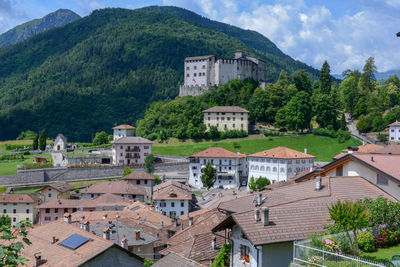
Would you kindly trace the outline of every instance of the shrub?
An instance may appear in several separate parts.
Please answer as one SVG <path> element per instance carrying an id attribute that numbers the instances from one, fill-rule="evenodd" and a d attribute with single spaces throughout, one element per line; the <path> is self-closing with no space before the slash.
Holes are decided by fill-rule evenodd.
<path id="1" fill-rule="evenodd" d="M 388 136 L 385 134 L 380 134 L 378 135 L 378 139 L 380 142 L 384 142 L 388 141 Z"/>
<path id="2" fill-rule="evenodd" d="M 393 245 L 397 243 L 396 236 L 395 236 L 393 231 L 392 231 L 387 228 L 382 228 L 381 231 L 380 235 L 382 235 L 386 240 L 387 238 L 388 244 L 389 246 Z"/>
<path id="3" fill-rule="evenodd" d="M 345 142 L 350 139 L 351 136 L 349 132 L 347 131 L 342 130 L 338 130 L 337 133 L 338 143 L 340 144 Z"/>
<path id="4" fill-rule="evenodd" d="M 380 235 L 375 235 L 374 237 L 374 241 L 376 248 L 384 248 L 388 246 L 388 241 L 384 236 Z"/>
<path id="5" fill-rule="evenodd" d="M 361 251 L 362 250 L 364 252 L 370 252 L 375 250 L 375 246 L 374 236 L 369 232 L 361 232 L 357 237 L 358 245 Z"/>
<path id="6" fill-rule="evenodd" d="M 338 254 L 342 254 L 340 247 L 338 245 L 336 240 L 332 238 L 328 238 L 324 240 L 322 244 L 323 246 L 323 248 L 327 249 L 327 250 Z"/>
<path id="7" fill-rule="evenodd" d="M 315 135 L 324 136 L 328 136 L 334 138 L 338 137 L 337 136 L 337 135 L 336 131 L 327 129 L 325 128 L 317 128 L 313 129 L 313 131 L 314 136 Z"/>
<path id="8" fill-rule="evenodd" d="M 363 116 L 361 116 L 358 121 L 356 125 L 357 130 L 361 133 L 363 133 L 367 132 L 371 129 L 370 124 L 367 119 Z"/>
<path id="9" fill-rule="evenodd" d="M 263 130 L 263 135 L 267 137 L 268 136 L 280 136 L 281 134 L 281 132 L 280 131 L 268 130 Z"/>
<path id="10" fill-rule="evenodd" d="M 347 236 L 344 234 L 340 234 L 337 236 L 338 244 L 340 248 L 343 253 L 348 253 L 349 255 L 352 251 L 350 243 Z"/>
<path id="11" fill-rule="evenodd" d="M 156 133 L 152 133 L 143 137 L 149 140 L 153 141 L 157 139 L 157 134 Z"/>

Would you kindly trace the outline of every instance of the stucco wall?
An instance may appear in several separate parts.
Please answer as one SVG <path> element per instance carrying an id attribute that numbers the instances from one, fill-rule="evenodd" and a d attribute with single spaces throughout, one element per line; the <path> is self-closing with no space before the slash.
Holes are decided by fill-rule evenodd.
<path id="1" fill-rule="evenodd" d="M 127 253 L 129 252 L 124 252 L 123 250 L 112 247 L 103 252 L 86 263 L 79 266 L 86 267 L 107 267 L 111 266 L 128 267 L 142 267 L 144 263 Z"/>
<path id="2" fill-rule="evenodd" d="M 203 122 L 206 126 L 208 131 L 211 126 L 216 126 L 220 132 L 227 130 L 239 130 L 243 129 L 244 131 L 248 132 L 248 113 L 244 112 L 234 112 L 236 113 L 228 112 L 223 113 L 221 112 L 205 112 L 203 118 Z"/>
<path id="3" fill-rule="evenodd" d="M 10 217 L 12 226 L 14 226 L 14 225 L 22 220 L 29 220 L 34 223 L 36 223 L 37 212 L 36 207 L 34 204 L 26 203 L 7 203 L 9 204 L 4 204 L 0 207 L 2 207 L 2 215 Z M 14 212 L 15 209 L 15 214 Z"/>
<path id="4" fill-rule="evenodd" d="M 279 243 L 267 245 L 262 246 L 262 266 L 269 267 L 288 267 L 293 258 L 293 242 L 285 242 L 283 243 Z"/>
<path id="5" fill-rule="evenodd" d="M 236 225 L 232 227 L 232 232 L 231 239 L 233 240 L 233 244 L 232 249 L 233 258 L 231 266 L 234 267 L 243 267 L 258 266 L 257 263 L 257 250 L 248 240 L 241 237 L 242 235 L 241 229 Z M 240 245 L 244 245 L 250 248 L 250 252 L 249 254 L 250 262 L 246 264 L 242 264 L 244 263 L 240 257 Z"/>
<path id="6" fill-rule="evenodd" d="M 175 211 L 176 213 L 176 217 L 181 216 L 179 215 L 187 214 L 189 211 L 189 201 L 187 200 L 183 200 L 184 205 L 181 208 L 181 200 L 165 200 L 166 206 L 167 207 L 161 207 L 161 200 L 156 200 L 156 207 L 157 211 L 163 214 L 164 214 L 165 211 L 165 215 L 170 217 L 171 216 L 170 213 L 171 211 Z M 174 203 L 174 207 L 172 207 L 172 203 Z"/>

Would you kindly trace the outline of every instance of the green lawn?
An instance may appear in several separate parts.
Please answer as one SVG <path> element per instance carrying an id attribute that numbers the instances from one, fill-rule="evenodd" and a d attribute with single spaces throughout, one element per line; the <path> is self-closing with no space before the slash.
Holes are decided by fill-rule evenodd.
<path id="1" fill-rule="evenodd" d="M 194 143 L 193 141 L 185 142 L 172 141 L 167 144 L 153 144 L 153 153 L 158 154 L 189 156 L 207 148 L 215 146 L 224 148 L 234 152 L 239 151 L 243 153 L 249 154 L 272 148 L 279 146 L 284 146 L 303 152 L 306 147 L 309 154 L 316 156 L 318 161 L 331 161 L 333 156 L 334 156 L 349 146 L 361 145 L 361 142 L 353 138 L 342 144 L 338 144 L 337 139 L 309 134 L 308 135 L 275 137 L 271 138 L 266 138 L 259 136 L 249 136 L 248 138 L 223 140 L 219 141 L 210 141 Z"/>
<path id="2" fill-rule="evenodd" d="M 5 175 L 15 175 L 17 172 L 17 166 L 29 163 L 32 163 L 34 159 L 34 155 L 24 155 L 25 159 L 18 160 L 14 160 L 0 161 L 0 176 Z M 48 154 L 38 154 L 38 155 L 47 157 L 49 161 L 51 158 L 52 157 Z"/>
<path id="3" fill-rule="evenodd" d="M 400 244 L 396 245 L 398 246 L 394 246 L 387 248 L 381 248 L 374 252 L 362 253 L 361 257 L 368 258 L 373 260 L 382 262 L 386 260 L 390 261 L 393 255 L 400 255 Z"/>
<path id="4" fill-rule="evenodd" d="M 35 189 L 30 189 L 20 190 L 14 191 L 13 189 L 13 193 L 18 194 L 29 194 L 40 193 L 40 190 L 43 188 L 37 188 Z"/>
<path id="5" fill-rule="evenodd" d="M 100 182 L 107 181 L 116 181 L 121 179 L 99 179 L 99 180 L 81 181 L 73 182 L 69 182 L 69 183 L 74 189 L 78 189 L 86 187 Z"/>

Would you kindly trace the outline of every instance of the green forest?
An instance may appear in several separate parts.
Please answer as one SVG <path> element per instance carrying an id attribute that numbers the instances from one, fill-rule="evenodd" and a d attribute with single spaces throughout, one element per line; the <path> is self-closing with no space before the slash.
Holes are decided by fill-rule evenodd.
<path id="1" fill-rule="evenodd" d="M 320 72 L 282 53 L 271 41 L 257 33 L 207 19 L 184 9 L 172 7 L 149 7 L 141 9 L 132 10 L 120 9 L 104 9 L 95 11 L 90 15 L 66 25 L 43 32 L 15 45 L 0 48 L 0 128 L 7 131 L 0 131 L 0 140 L 15 139 L 19 133 L 29 129 L 37 132 L 46 128 L 48 137 L 54 137 L 61 132 L 71 140 L 80 141 L 90 141 L 93 134 L 104 130 L 110 132 L 114 125 L 123 123 L 135 125 L 137 120 L 143 118 L 146 110 L 153 102 L 162 100 L 166 101 L 174 99 L 178 93 L 178 86 L 182 83 L 184 58 L 189 56 L 213 54 L 219 57 L 232 58 L 235 50 L 240 49 L 250 55 L 267 60 L 267 81 L 276 82 L 282 69 L 290 76 L 300 69 L 305 69 L 299 76 L 306 76 L 313 80 L 318 79 Z M 275 120 L 271 116 L 278 104 L 274 102 L 267 112 L 256 113 L 254 119 Z M 246 94 L 262 94 L 255 84 L 246 86 Z M 217 96 L 211 100 L 219 104 Z M 282 76 L 278 82 L 284 82 Z"/>

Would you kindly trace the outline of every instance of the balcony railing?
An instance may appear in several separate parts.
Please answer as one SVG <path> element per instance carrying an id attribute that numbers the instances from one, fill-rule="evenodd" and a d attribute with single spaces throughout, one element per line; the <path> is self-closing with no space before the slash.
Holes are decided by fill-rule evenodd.
<path id="1" fill-rule="evenodd" d="M 126 159 L 138 159 L 142 158 L 139 156 L 141 155 L 137 153 L 131 154 L 133 153 L 127 153 L 125 156 Z"/>
<path id="2" fill-rule="evenodd" d="M 142 150 L 138 147 L 133 147 L 135 148 L 127 148 L 126 147 L 125 152 L 139 152 Z"/>

